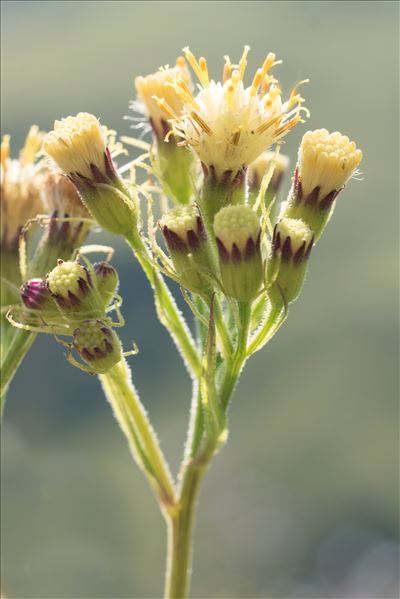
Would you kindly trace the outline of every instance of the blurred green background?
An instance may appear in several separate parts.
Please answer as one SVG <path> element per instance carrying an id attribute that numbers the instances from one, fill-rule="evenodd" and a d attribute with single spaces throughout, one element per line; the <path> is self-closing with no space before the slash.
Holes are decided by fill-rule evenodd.
<path id="1" fill-rule="evenodd" d="M 285 62 L 275 70 L 286 91 L 299 79 L 309 77 L 312 82 L 303 88 L 312 119 L 289 135 L 283 149 L 295 162 L 296 148 L 306 128 L 337 129 L 355 139 L 364 152 L 362 181 L 352 181 L 338 201 L 337 211 L 312 258 L 307 284 L 287 323 L 271 345 L 251 360 L 239 384 L 230 414 L 231 440 L 216 460 L 203 486 L 195 535 L 193 598 L 226 598 L 395 598 L 398 593 L 398 322 L 398 3 L 384 2 L 4 2 L 2 8 L 2 132 L 11 134 L 15 155 L 31 123 L 49 130 L 55 118 L 90 110 L 122 134 L 129 134 L 128 103 L 133 97 L 133 78 L 173 61 L 184 45 L 207 57 L 213 75 L 220 75 L 224 53 L 236 60 L 244 44 L 250 44 L 249 70 L 254 71 L 270 50 Z M 70 367 L 53 338 L 39 337 L 11 387 L 5 412 L 2 459 L 2 556 L 3 590 L 7 599 L 160 598 L 163 580 L 165 543 L 164 522 L 141 474 L 136 470 L 96 380 Z M 142 351 L 131 362 L 135 380 L 174 468 L 178 467 L 188 416 L 190 384 L 167 334 L 155 319 L 151 294 L 128 249 L 112 236 L 93 234 L 93 241 L 115 245 L 127 323 L 122 335 L 127 345 L 133 337 Z"/>

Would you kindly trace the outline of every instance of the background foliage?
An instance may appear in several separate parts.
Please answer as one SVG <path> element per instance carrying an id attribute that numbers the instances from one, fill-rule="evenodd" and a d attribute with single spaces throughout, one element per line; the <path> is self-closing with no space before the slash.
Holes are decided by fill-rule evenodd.
<path id="1" fill-rule="evenodd" d="M 290 154 L 294 166 L 296 148 L 306 128 L 324 127 L 348 134 L 364 150 L 363 182 L 351 182 L 311 261 L 311 268 L 302 297 L 292 308 L 289 321 L 270 346 L 248 363 L 231 408 L 231 440 L 214 464 L 203 489 L 196 532 L 193 597 L 256 597 L 391 598 L 398 595 L 398 481 L 397 324 L 398 258 L 398 4 L 385 2 L 39 2 L 3 2 L 2 13 L 3 132 L 11 132 L 13 152 L 17 151 L 31 122 L 49 130 L 54 119 L 83 110 L 92 112 L 122 134 L 128 134 L 128 102 L 133 96 L 133 77 L 172 62 L 185 44 L 207 57 L 215 77 L 221 72 L 223 53 L 237 59 L 245 42 L 252 46 L 248 67 L 253 71 L 271 49 L 285 62 L 277 71 L 286 91 L 297 80 L 310 76 L 311 83 L 303 89 L 312 119 L 289 135 L 282 151 Z M 162 587 L 165 529 L 156 505 L 140 473 L 132 468 L 129 454 L 96 380 L 72 368 L 63 358 L 61 349 L 51 338 L 39 337 L 13 384 L 6 406 L 2 457 L 2 484 L 3 585 L 7 598 L 55 598 L 158 597 Z M 174 468 L 178 465 L 188 415 L 189 382 L 167 335 L 155 318 L 150 291 L 126 247 L 110 236 L 94 234 L 92 240 L 116 246 L 115 262 L 120 272 L 127 325 L 122 333 L 127 345 L 133 337 L 142 351 L 131 362 L 136 382 Z"/>

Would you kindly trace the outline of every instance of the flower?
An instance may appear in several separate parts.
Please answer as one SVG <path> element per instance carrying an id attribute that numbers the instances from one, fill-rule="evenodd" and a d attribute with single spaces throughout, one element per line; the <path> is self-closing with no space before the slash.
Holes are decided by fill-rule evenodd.
<path id="1" fill-rule="evenodd" d="M 263 178 L 266 174 L 274 160 L 275 162 L 274 170 L 268 185 L 268 192 L 274 196 L 278 193 L 284 176 L 289 166 L 289 157 L 283 154 L 276 155 L 276 153 L 272 151 L 265 151 L 253 162 L 249 165 L 248 174 L 248 183 L 250 192 L 257 195 L 260 189 Z"/>
<path id="2" fill-rule="evenodd" d="M 228 206 L 223 208 L 215 215 L 213 227 L 217 243 L 220 262 L 220 268 L 224 292 L 229 296 L 245 302 L 251 301 L 257 293 L 262 283 L 263 273 L 260 243 L 261 231 L 260 222 L 256 213 L 249 206 Z"/>
<path id="3" fill-rule="evenodd" d="M 286 102 L 282 102 L 280 86 L 268 72 L 277 62 L 273 53 L 268 54 L 263 65 L 256 73 L 250 86 L 245 88 L 243 80 L 245 72 L 249 47 L 246 46 L 238 65 L 232 65 L 228 57 L 226 59 L 223 82 L 210 81 L 206 59 L 200 58 L 198 62 L 188 48 L 184 49 L 185 56 L 200 81 L 199 92 L 194 96 L 183 77 L 178 77 L 169 84 L 185 104 L 183 111 L 179 114 L 165 101 L 159 101 L 159 105 L 169 114 L 173 134 L 180 139 L 180 144 L 191 146 L 207 169 L 213 169 L 218 179 L 225 173 L 230 172 L 234 178 L 241 169 L 248 166 L 267 148 L 278 141 L 294 126 L 301 120 L 300 112 L 303 100 L 294 88 Z"/>
<path id="4" fill-rule="evenodd" d="M 287 303 L 293 302 L 299 295 L 304 282 L 308 264 L 308 260 L 314 241 L 313 234 L 309 226 L 300 219 L 283 218 L 278 221 L 274 228 L 271 250 L 269 258 L 267 272 L 268 278 L 276 283 L 279 289 L 279 294 L 282 295 Z M 272 299 L 276 294 L 273 287 L 271 293 Z"/>
<path id="5" fill-rule="evenodd" d="M 177 274 L 183 286 L 197 292 L 208 292 L 210 285 L 208 279 L 204 275 L 210 268 L 210 264 L 207 246 L 207 240 L 204 226 L 197 207 L 193 204 L 174 208 L 166 212 L 159 221 L 159 225 L 164 237 Z"/>
<path id="6" fill-rule="evenodd" d="M 43 146 L 47 154 L 53 159 L 64 174 L 69 175 L 79 175 L 90 180 L 101 174 L 105 179 L 109 175 L 109 171 L 112 166 L 111 158 L 107 153 L 106 138 L 105 133 L 97 118 L 92 114 L 80 112 L 75 116 L 70 116 L 54 122 L 54 129 L 45 136 Z"/>
<path id="7" fill-rule="evenodd" d="M 92 368 L 94 373 L 105 373 L 122 359 L 122 351 L 121 344 L 117 336 L 111 328 L 102 320 L 97 319 L 95 320 L 87 320 L 80 322 L 78 327 L 74 330 L 73 337 L 73 345 L 83 360 Z"/>
<path id="8" fill-rule="evenodd" d="M 38 152 L 42 142 L 42 135 L 37 126 L 32 126 L 29 131 L 21 150 L 19 159 L 11 159 L 9 155 L 9 146 L 10 136 L 4 136 L 1 145 L 1 167 L 0 174 L 1 196 L 1 244 L 3 249 L 7 248 L 11 251 L 17 252 L 19 235 L 22 228 L 28 220 L 43 212 L 43 207 L 40 195 L 41 173 L 43 169 L 43 161 L 38 160 Z"/>
<path id="9" fill-rule="evenodd" d="M 299 149 L 298 162 L 298 185 L 301 185 L 301 192 L 304 199 L 318 188 L 317 197 L 318 202 L 333 192 L 339 192 L 355 172 L 362 159 L 362 151 L 356 147 L 356 143 L 340 133 L 336 132 L 330 134 L 325 128 L 320 130 L 309 131 L 304 135 Z"/>
<path id="10" fill-rule="evenodd" d="M 180 114 L 183 107 L 183 101 L 170 84 L 176 79 L 182 79 L 189 88 L 191 84 L 190 74 L 183 57 L 179 57 L 176 61 L 176 66 L 171 68 L 168 66 L 162 67 L 155 73 L 150 74 L 146 76 L 139 76 L 135 78 L 135 86 L 141 106 L 136 103 L 133 107 L 143 112 L 147 115 L 155 135 L 162 141 L 170 129 L 169 125 L 166 118 L 166 114 L 162 106 L 164 102 L 173 110 L 175 114 Z"/>
<path id="11" fill-rule="evenodd" d="M 334 208 L 336 198 L 345 185 L 355 172 L 362 159 L 362 153 L 348 137 L 336 132 L 330 134 L 325 128 L 313 131 L 309 131 L 304 135 L 299 149 L 298 160 L 293 180 L 292 188 L 287 201 L 282 207 L 281 216 L 291 218 L 300 218 L 308 224 L 314 233 L 315 241 L 319 238 L 331 216 Z"/>
<path id="12" fill-rule="evenodd" d="M 136 208 L 127 188 L 115 169 L 107 143 L 106 131 L 95 116 L 87 113 L 79 113 L 75 116 L 70 116 L 59 121 L 55 121 L 54 130 L 46 135 L 43 146 L 47 154 L 52 158 L 63 173 L 68 176 L 76 188 L 82 200 L 98 224 L 110 232 L 121 235 L 128 235 L 137 225 Z"/>

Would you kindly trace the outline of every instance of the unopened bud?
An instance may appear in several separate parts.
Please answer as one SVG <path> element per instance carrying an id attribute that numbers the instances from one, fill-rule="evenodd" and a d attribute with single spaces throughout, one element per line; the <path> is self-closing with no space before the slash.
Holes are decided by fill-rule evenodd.
<path id="1" fill-rule="evenodd" d="M 103 314 L 105 309 L 105 304 L 97 290 L 88 269 L 77 261 L 66 261 L 58 260 L 58 264 L 47 276 L 46 281 L 48 289 L 62 312 L 72 317 L 74 314 L 80 318 L 90 316 L 99 316 Z"/>
<path id="2" fill-rule="evenodd" d="M 336 198 L 356 170 L 362 159 L 362 151 L 356 148 L 356 144 L 338 132 L 330 133 L 325 129 L 307 132 L 303 137 L 299 150 L 298 163 L 295 171 L 292 188 L 288 200 L 282 209 L 281 216 L 290 218 L 301 219 L 308 224 L 314 234 L 315 240 L 319 238 L 333 211 Z"/>
<path id="3" fill-rule="evenodd" d="M 282 218 L 274 227 L 271 251 L 267 269 L 268 278 L 275 277 L 275 282 L 279 285 L 280 291 L 287 303 L 293 302 L 298 296 L 301 290 L 305 277 L 308 264 L 308 259 L 313 243 L 313 235 L 311 230 L 307 224 L 298 219 Z"/>
<path id="4" fill-rule="evenodd" d="M 122 355 L 121 344 L 117 336 L 111 328 L 105 324 L 102 320 L 97 319 L 95 320 L 87 320 L 80 322 L 78 328 L 75 329 L 73 335 L 73 345 L 81 357 L 92 370 L 97 373 L 105 373 L 120 361 Z"/>
<path id="5" fill-rule="evenodd" d="M 37 278 L 33 278 L 24 283 L 20 288 L 20 295 L 23 302 L 26 307 L 31 310 L 53 310 L 58 312 L 52 296 L 47 287 L 45 279 Z"/>
<path id="6" fill-rule="evenodd" d="M 93 268 L 96 275 L 96 284 L 98 291 L 102 298 L 105 306 L 108 306 L 114 297 L 118 289 L 119 283 L 119 279 L 117 271 L 110 263 L 104 261 L 93 264 Z"/>
<path id="7" fill-rule="evenodd" d="M 220 210 L 214 218 L 214 232 L 216 237 L 220 262 L 220 268 L 224 292 L 229 296 L 244 302 L 248 302 L 254 299 L 260 288 L 263 278 L 263 270 L 260 243 L 261 230 L 258 216 L 252 209 L 246 206 L 229 206 Z"/>
<path id="8" fill-rule="evenodd" d="M 159 226 L 164 236 L 172 260 L 177 273 L 181 280 L 183 286 L 193 291 L 204 292 L 211 286 L 204 273 L 210 269 L 205 231 L 201 217 L 195 205 L 177 207 L 165 213 L 159 222 Z"/>

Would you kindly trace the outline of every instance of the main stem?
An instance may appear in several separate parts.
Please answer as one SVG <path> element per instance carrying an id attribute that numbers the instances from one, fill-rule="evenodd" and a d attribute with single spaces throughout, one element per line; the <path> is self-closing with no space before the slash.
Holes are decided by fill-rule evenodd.
<path id="1" fill-rule="evenodd" d="M 175 515 L 168 519 L 168 555 L 165 594 L 165 599 L 186 599 L 189 595 L 192 555 L 192 539 L 197 499 L 202 476 L 202 472 L 197 468 L 191 468 L 189 467 L 184 478 L 178 510 Z"/>

